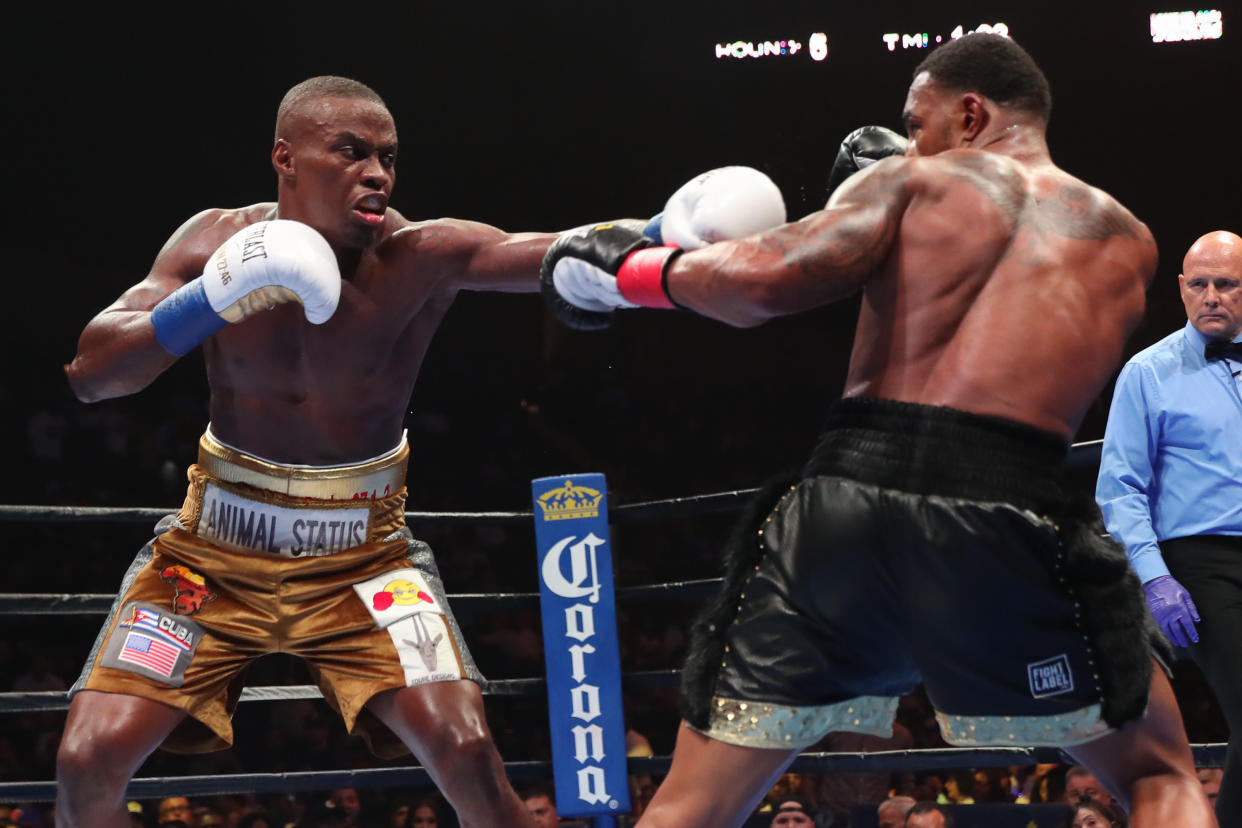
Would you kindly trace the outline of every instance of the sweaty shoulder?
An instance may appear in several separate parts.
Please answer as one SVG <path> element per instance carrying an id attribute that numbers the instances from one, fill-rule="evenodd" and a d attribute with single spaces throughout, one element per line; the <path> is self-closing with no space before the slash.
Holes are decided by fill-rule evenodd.
<path id="1" fill-rule="evenodd" d="M 422 280 L 432 280 L 442 288 L 450 291 L 467 290 L 515 292 L 537 292 L 539 288 L 539 268 L 548 247 L 557 236 L 549 233 L 510 233 L 485 223 L 449 218 L 407 223 L 386 241 L 381 256 L 392 257 Z"/>
<path id="2" fill-rule="evenodd" d="M 496 228 L 479 222 L 450 218 L 439 218 L 421 221 L 406 221 L 404 226 L 393 234 L 393 239 L 398 240 L 406 247 L 423 254 L 451 257 L 472 255 L 479 247 L 503 238 L 507 234 Z"/>
<path id="3" fill-rule="evenodd" d="M 509 238 L 509 234 L 497 228 L 480 222 L 451 218 L 439 218 L 427 220 L 408 222 L 390 238 L 403 255 L 413 256 L 412 262 L 423 273 L 438 272 L 446 287 L 462 287 L 463 276 L 470 268 L 472 262 L 483 253 Z"/>
<path id="4" fill-rule="evenodd" d="M 263 202 L 239 208 L 210 208 L 197 213 L 181 225 L 166 242 L 159 255 L 162 259 L 171 254 L 190 259 L 201 257 L 204 261 L 226 240 L 240 229 L 255 222 L 276 217 L 276 206 L 275 202 Z"/>

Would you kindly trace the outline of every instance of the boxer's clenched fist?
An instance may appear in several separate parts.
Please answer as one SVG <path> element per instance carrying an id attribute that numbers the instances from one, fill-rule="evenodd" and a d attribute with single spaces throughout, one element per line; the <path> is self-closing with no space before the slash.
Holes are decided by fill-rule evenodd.
<path id="1" fill-rule="evenodd" d="M 583 330 L 594 330 L 606 327 L 611 323 L 612 312 L 618 308 L 645 306 L 669 308 L 675 307 L 667 297 L 662 282 L 667 265 L 681 252 L 678 248 L 657 246 L 644 234 L 616 224 L 588 225 L 565 232 L 548 249 L 541 266 L 541 286 L 545 300 L 564 324 Z"/>
<path id="2" fill-rule="evenodd" d="M 328 242 L 316 230 L 299 222 L 279 219 L 254 223 L 238 231 L 214 252 L 201 275 L 162 300 L 152 311 L 152 320 L 159 343 L 172 354 L 183 355 L 228 323 L 236 323 L 278 304 L 293 301 L 301 303 L 308 321 L 320 325 L 334 314 L 340 297 L 341 281 L 337 260 Z"/>

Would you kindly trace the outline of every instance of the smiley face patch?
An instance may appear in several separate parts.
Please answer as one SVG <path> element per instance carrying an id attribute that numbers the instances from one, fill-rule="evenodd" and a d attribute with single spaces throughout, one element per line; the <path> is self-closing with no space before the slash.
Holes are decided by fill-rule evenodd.
<path id="1" fill-rule="evenodd" d="M 434 598 L 423 574 L 417 570 L 410 568 L 388 572 L 354 585 L 354 589 L 380 628 L 385 629 L 398 620 L 417 614 L 431 613 L 438 615 L 444 614 L 438 600 Z"/>
<path id="2" fill-rule="evenodd" d="M 400 658 L 407 685 L 423 684 L 428 682 L 460 679 L 463 674 L 459 656 L 453 644 L 440 601 L 434 596 L 422 573 L 412 568 L 388 572 L 355 585 L 354 589 L 379 628 L 387 631 Z"/>

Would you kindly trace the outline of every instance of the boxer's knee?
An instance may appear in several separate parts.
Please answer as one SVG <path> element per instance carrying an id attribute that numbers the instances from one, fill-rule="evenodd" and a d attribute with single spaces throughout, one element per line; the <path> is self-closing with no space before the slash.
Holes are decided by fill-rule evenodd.
<path id="1" fill-rule="evenodd" d="M 449 767 L 455 772 L 483 774 L 499 764 L 498 754 L 488 732 L 471 721 L 457 723 L 453 726 L 444 728 L 432 738 L 429 746 L 439 765 Z"/>
<path id="2" fill-rule="evenodd" d="M 70 728 L 65 731 L 58 749 L 56 760 L 56 771 L 58 787 L 62 791 L 76 792 L 89 788 L 95 791 L 106 790 L 111 787 L 124 787 L 128 780 L 128 770 L 133 760 L 122 745 L 113 740 L 99 738 L 98 734 L 83 733 L 80 728 Z"/>
<path id="3" fill-rule="evenodd" d="M 87 737 L 73 729 L 66 731 L 58 750 L 56 760 L 57 797 L 56 802 L 56 826 L 72 826 L 105 825 L 109 816 L 119 812 L 129 778 L 128 765 L 123 753 L 107 742 Z"/>
<path id="4" fill-rule="evenodd" d="M 424 761 L 446 765 L 476 766 L 497 756 L 486 721 L 479 690 L 474 683 L 464 681 L 439 683 L 406 688 L 377 696 L 367 706 L 404 741 Z"/>

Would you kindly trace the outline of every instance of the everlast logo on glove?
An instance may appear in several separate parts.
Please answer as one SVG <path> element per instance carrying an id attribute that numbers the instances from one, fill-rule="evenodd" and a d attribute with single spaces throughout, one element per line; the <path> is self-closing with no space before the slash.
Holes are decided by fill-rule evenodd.
<path id="1" fill-rule="evenodd" d="M 243 238 L 242 263 L 255 258 L 266 258 L 267 254 L 263 237 L 268 225 L 265 221 L 253 226 L 252 230 Z"/>

